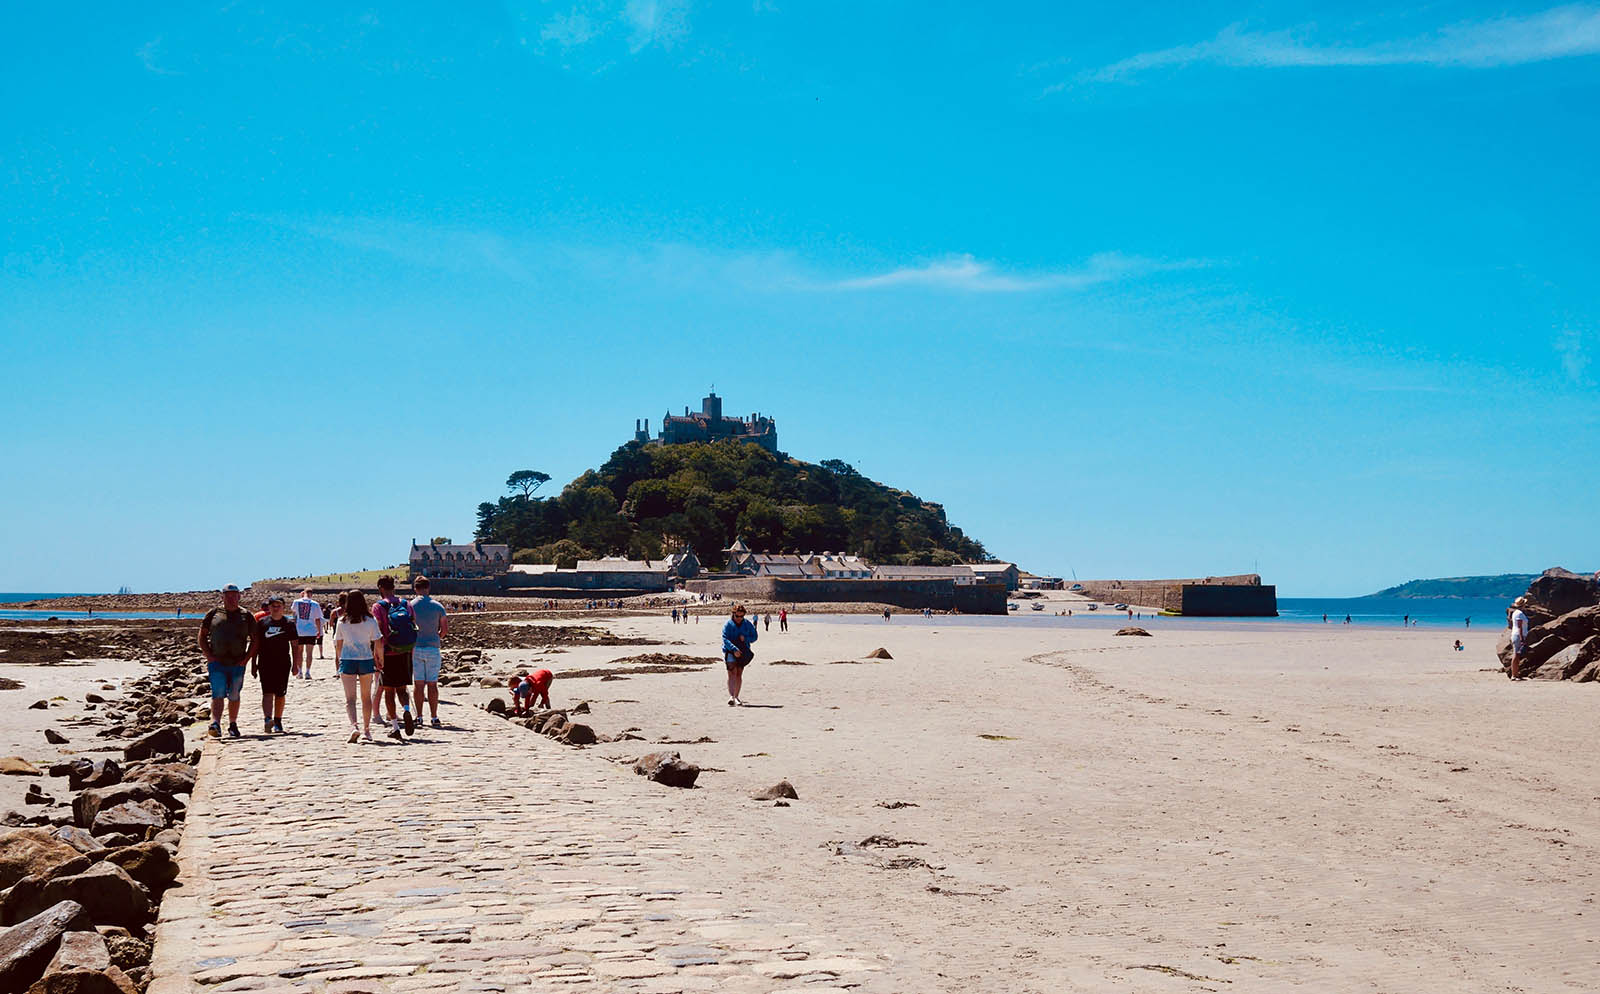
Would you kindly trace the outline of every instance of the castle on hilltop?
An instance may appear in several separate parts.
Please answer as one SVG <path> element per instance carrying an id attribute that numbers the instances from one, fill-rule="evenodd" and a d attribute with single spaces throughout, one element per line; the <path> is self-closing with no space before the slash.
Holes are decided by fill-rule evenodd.
<path id="1" fill-rule="evenodd" d="M 669 411 L 664 415 L 658 437 L 650 439 L 649 419 L 636 419 L 634 441 L 642 443 L 673 444 L 717 441 L 727 439 L 757 444 L 771 452 L 778 452 L 775 420 L 753 412 L 748 419 L 722 416 L 722 399 L 713 391 L 703 399 L 701 411 L 693 412 L 686 406 L 682 416 L 674 415 Z"/>

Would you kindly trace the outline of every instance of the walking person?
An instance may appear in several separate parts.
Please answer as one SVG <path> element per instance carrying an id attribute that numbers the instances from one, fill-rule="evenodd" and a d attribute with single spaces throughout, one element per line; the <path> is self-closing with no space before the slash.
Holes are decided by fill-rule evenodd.
<path id="1" fill-rule="evenodd" d="M 363 593 L 358 590 L 352 590 L 342 596 L 343 609 L 339 618 L 335 648 L 338 671 L 343 684 L 351 732 L 349 741 L 355 744 L 361 737 L 371 741 L 372 687 L 377 659 L 382 657 L 384 645 L 379 626 L 369 611 Z M 361 725 L 357 725 L 357 699 L 359 691 Z"/>
<path id="2" fill-rule="evenodd" d="M 772 618 L 769 612 L 763 616 L 763 631 L 770 631 L 770 627 Z"/>
<path id="3" fill-rule="evenodd" d="M 416 629 L 416 637 L 412 652 L 412 673 L 417 719 L 421 721 L 425 701 L 431 711 L 430 728 L 442 728 L 438 715 L 438 684 L 442 654 L 442 638 L 448 635 L 448 621 L 446 609 L 429 595 L 430 581 L 426 576 L 418 576 L 412 583 L 416 595 L 409 604 Z"/>
<path id="4" fill-rule="evenodd" d="M 1517 597 L 1508 613 L 1508 621 L 1511 632 L 1511 641 L 1512 655 L 1509 678 L 1515 681 L 1523 679 L 1520 670 L 1527 646 L 1527 640 L 1530 624 L 1528 616 L 1522 609 L 1527 603 L 1526 597 Z"/>
<path id="5" fill-rule="evenodd" d="M 788 617 L 786 609 L 780 609 L 779 617 L 780 633 L 787 632 L 788 630 Z"/>
<path id="6" fill-rule="evenodd" d="M 211 722 L 208 728 L 209 736 L 220 737 L 224 701 L 227 702 L 229 718 L 228 735 L 235 738 L 240 737 L 237 720 L 247 661 L 256 655 L 256 630 L 254 617 L 240 605 L 241 591 L 235 584 L 228 584 L 222 588 L 223 605 L 210 611 L 204 616 L 198 636 L 198 647 L 206 660 L 211 696 Z"/>
<path id="7" fill-rule="evenodd" d="M 294 656 L 298 655 L 298 620 L 285 615 L 283 597 L 274 595 L 269 601 L 268 615 L 256 622 L 256 649 L 250 664 L 251 675 L 259 677 L 262 691 L 263 731 L 268 734 L 285 732 L 282 723 L 288 684 Z"/>
<path id="8" fill-rule="evenodd" d="M 722 630 L 722 645 L 727 673 L 727 684 L 729 695 L 728 706 L 741 706 L 742 675 L 745 668 L 753 658 L 752 644 L 759 638 L 756 626 L 745 618 L 746 612 L 743 604 L 736 604 Z"/>
<path id="9" fill-rule="evenodd" d="M 311 680 L 312 647 L 315 646 L 320 654 L 323 631 L 324 613 L 321 605 L 311 597 L 311 590 L 307 588 L 291 603 L 291 611 L 296 627 L 292 674 L 305 680 Z"/>
<path id="10" fill-rule="evenodd" d="M 412 654 L 417 638 L 417 628 L 408 602 L 395 596 L 395 581 L 391 576 L 385 575 L 378 579 L 379 598 L 372 609 L 384 639 L 385 650 L 379 665 L 379 681 L 390 738 L 402 740 L 402 722 L 405 735 L 415 732 L 410 703 L 410 690 L 413 680 L 413 665 Z M 403 716 L 396 716 L 396 698 L 403 710 Z"/>

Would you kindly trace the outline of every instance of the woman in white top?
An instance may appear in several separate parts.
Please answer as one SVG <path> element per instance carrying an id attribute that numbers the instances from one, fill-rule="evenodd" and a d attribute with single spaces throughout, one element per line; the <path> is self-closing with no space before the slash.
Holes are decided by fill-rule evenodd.
<path id="1" fill-rule="evenodd" d="M 376 620 L 371 615 L 361 590 L 351 590 L 343 597 L 344 609 L 338 625 L 335 649 L 338 669 L 344 687 L 351 732 L 349 740 L 353 744 L 361 738 L 371 741 L 370 723 L 373 709 L 371 688 L 377 660 L 384 653 L 384 640 Z M 359 686 L 362 724 L 358 730 L 356 703 Z"/>

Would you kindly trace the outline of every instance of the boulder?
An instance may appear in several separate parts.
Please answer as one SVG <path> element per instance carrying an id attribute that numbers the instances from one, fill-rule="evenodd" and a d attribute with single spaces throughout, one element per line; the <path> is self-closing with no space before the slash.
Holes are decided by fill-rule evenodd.
<path id="1" fill-rule="evenodd" d="M 865 658 L 874 659 L 893 659 L 892 655 L 884 648 L 880 647 L 868 653 Z"/>
<path id="2" fill-rule="evenodd" d="M 195 769 L 184 762 L 151 764 L 131 771 L 125 777 L 126 782 L 148 783 L 159 790 L 173 795 L 193 792 L 198 774 Z"/>
<path id="3" fill-rule="evenodd" d="M 1529 675 L 1536 679 L 1547 680 L 1575 680 L 1579 682 L 1590 682 L 1594 679 L 1592 675 L 1586 679 L 1579 679 L 1580 675 L 1593 664 L 1600 660 L 1600 636 L 1591 636 L 1581 642 L 1567 646 L 1554 654 Z"/>
<path id="4" fill-rule="evenodd" d="M 570 709 L 570 714 L 591 714 L 591 707 L 587 701 L 582 701 Z"/>
<path id="5" fill-rule="evenodd" d="M 548 736 L 557 736 L 569 721 L 563 712 L 551 712 L 542 722 L 538 728 L 541 733 Z"/>
<path id="6" fill-rule="evenodd" d="M 70 740 L 59 732 L 54 729 L 44 729 L 44 737 L 49 744 L 60 745 L 67 744 Z"/>
<path id="7" fill-rule="evenodd" d="M 69 930 L 89 927 L 84 907 L 72 901 L 64 901 L 0 933 L 0 991 L 24 991 L 40 977 L 58 949 L 62 938 Z"/>
<path id="8" fill-rule="evenodd" d="M 753 799 L 765 801 L 783 799 L 798 799 L 798 795 L 794 787 L 785 779 L 767 788 L 752 795 Z"/>
<path id="9" fill-rule="evenodd" d="M 140 801 L 127 801 L 111 807 L 102 807 L 95 816 L 91 830 L 95 835 L 107 835 L 113 833 L 121 833 L 137 838 L 142 838 L 167 828 L 171 823 L 172 813 L 158 801 L 152 799 Z"/>
<path id="10" fill-rule="evenodd" d="M 0 757 L 0 775 L 25 776 L 42 776 L 43 772 L 32 764 L 19 757 Z"/>
<path id="11" fill-rule="evenodd" d="M 670 786 L 684 788 L 692 788 L 700 772 L 699 767 L 682 759 L 677 751 L 663 751 L 645 755 L 635 763 L 634 772 L 650 780 Z"/>
<path id="12" fill-rule="evenodd" d="M 579 723 L 572 723 L 565 726 L 558 737 L 563 742 L 570 745 L 587 745 L 594 744 L 597 740 L 596 734 L 590 726 Z"/>
<path id="13" fill-rule="evenodd" d="M 10 887 L 24 877 L 38 876 L 47 878 L 77 860 L 84 859 L 83 854 L 65 841 L 54 837 L 48 829 L 28 828 L 5 832 L 0 838 L 0 889 Z M 82 872 L 78 869 L 66 872 Z"/>
<path id="14" fill-rule="evenodd" d="M 41 710 L 48 709 L 50 703 L 46 700 L 39 700 L 29 705 L 29 709 L 37 709 Z"/>
<path id="15" fill-rule="evenodd" d="M 135 740 L 124 748 L 124 756 L 129 761 L 151 758 L 158 755 L 181 754 L 185 752 L 184 732 L 180 726 L 170 725 Z"/>
<path id="16" fill-rule="evenodd" d="M 63 935 L 55 955 L 46 968 L 46 974 L 62 970 L 79 969 L 103 971 L 109 969 L 112 965 L 105 939 L 96 931 L 69 931 Z"/>
<path id="17" fill-rule="evenodd" d="M 504 716 L 507 711 L 507 705 L 505 699 L 499 696 L 494 696 L 486 703 L 486 709 L 489 713 Z"/>
<path id="18" fill-rule="evenodd" d="M 57 839 L 71 846 L 79 852 L 93 859 L 99 859 L 109 850 L 89 832 L 82 828 L 74 826 L 64 826 L 53 829 L 50 834 L 52 838 Z"/>
<path id="19" fill-rule="evenodd" d="M 87 789 L 79 793 L 73 800 L 73 811 L 75 822 L 79 827 L 90 828 L 96 836 L 104 833 L 92 830 L 96 817 L 102 808 L 112 807 L 131 801 L 155 800 L 171 807 L 178 805 L 176 800 L 150 784 L 137 782 L 131 783 L 125 782 L 108 787 Z"/>
<path id="20" fill-rule="evenodd" d="M 135 931 L 151 920 L 153 912 L 149 891 L 120 867 L 103 860 L 80 874 L 56 877 L 47 884 L 42 895 L 44 905 L 49 906 L 61 901 L 75 901 L 83 906 L 91 920 L 97 924 L 119 925 Z"/>
<path id="21" fill-rule="evenodd" d="M 157 894 L 171 885 L 178 875 L 178 865 L 168 847 L 160 843 L 151 841 L 113 850 L 105 857 L 107 861 L 122 867 L 131 877 Z"/>
<path id="22" fill-rule="evenodd" d="M 73 768 L 68 774 L 70 787 L 75 790 L 112 786 L 122 781 L 123 775 L 121 767 L 113 759 L 100 759 L 96 760 L 80 759 L 73 764 Z"/>
<path id="23" fill-rule="evenodd" d="M 1114 633 L 1117 636 L 1153 637 L 1150 632 L 1140 627 L 1134 626 L 1129 626 L 1120 629 Z"/>
<path id="24" fill-rule="evenodd" d="M 1562 650 L 1600 634 L 1600 606 L 1587 606 L 1569 612 L 1530 629 L 1525 650 L 1522 671 L 1524 676 L 1531 675 Z M 1510 634 L 1508 629 L 1497 643 L 1497 652 L 1503 669 L 1509 672 L 1511 659 Z"/>
<path id="25" fill-rule="evenodd" d="M 131 977 L 119 968 L 112 966 L 102 971 L 78 968 L 48 972 L 27 990 L 25 994 L 139 994 L 139 987 Z"/>
<path id="26" fill-rule="evenodd" d="M 54 803 L 54 797 L 44 793 L 42 789 L 37 783 L 32 783 L 28 788 L 23 800 L 24 804 L 33 805 L 49 805 Z"/>
<path id="27" fill-rule="evenodd" d="M 1525 595 L 1528 603 L 1524 608 L 1532 621 L 1534 612 L 1553 618 L 1559 617 L 1585 607 L 1600 605 L 1600 592 L 1591 576 L 1578 574 L 1561 568 L 1553 568 L 1547 570 L 1531 583 Z"/>

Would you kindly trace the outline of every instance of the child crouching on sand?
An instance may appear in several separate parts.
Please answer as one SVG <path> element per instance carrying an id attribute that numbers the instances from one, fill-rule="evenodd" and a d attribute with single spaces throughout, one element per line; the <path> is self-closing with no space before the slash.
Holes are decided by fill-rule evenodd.
<path id="1" fill-rule="evenodd" d="M 554 676 L 547 668 L 534 671 L 531 675 L 525 672 L 509 679 L 509 688 L 512 698 L 512 715 L 521 715 L 531 713 L 535 701 L 541 701 L 540 706 L 547 710 L 551 708 L 549 689 Z"/>

